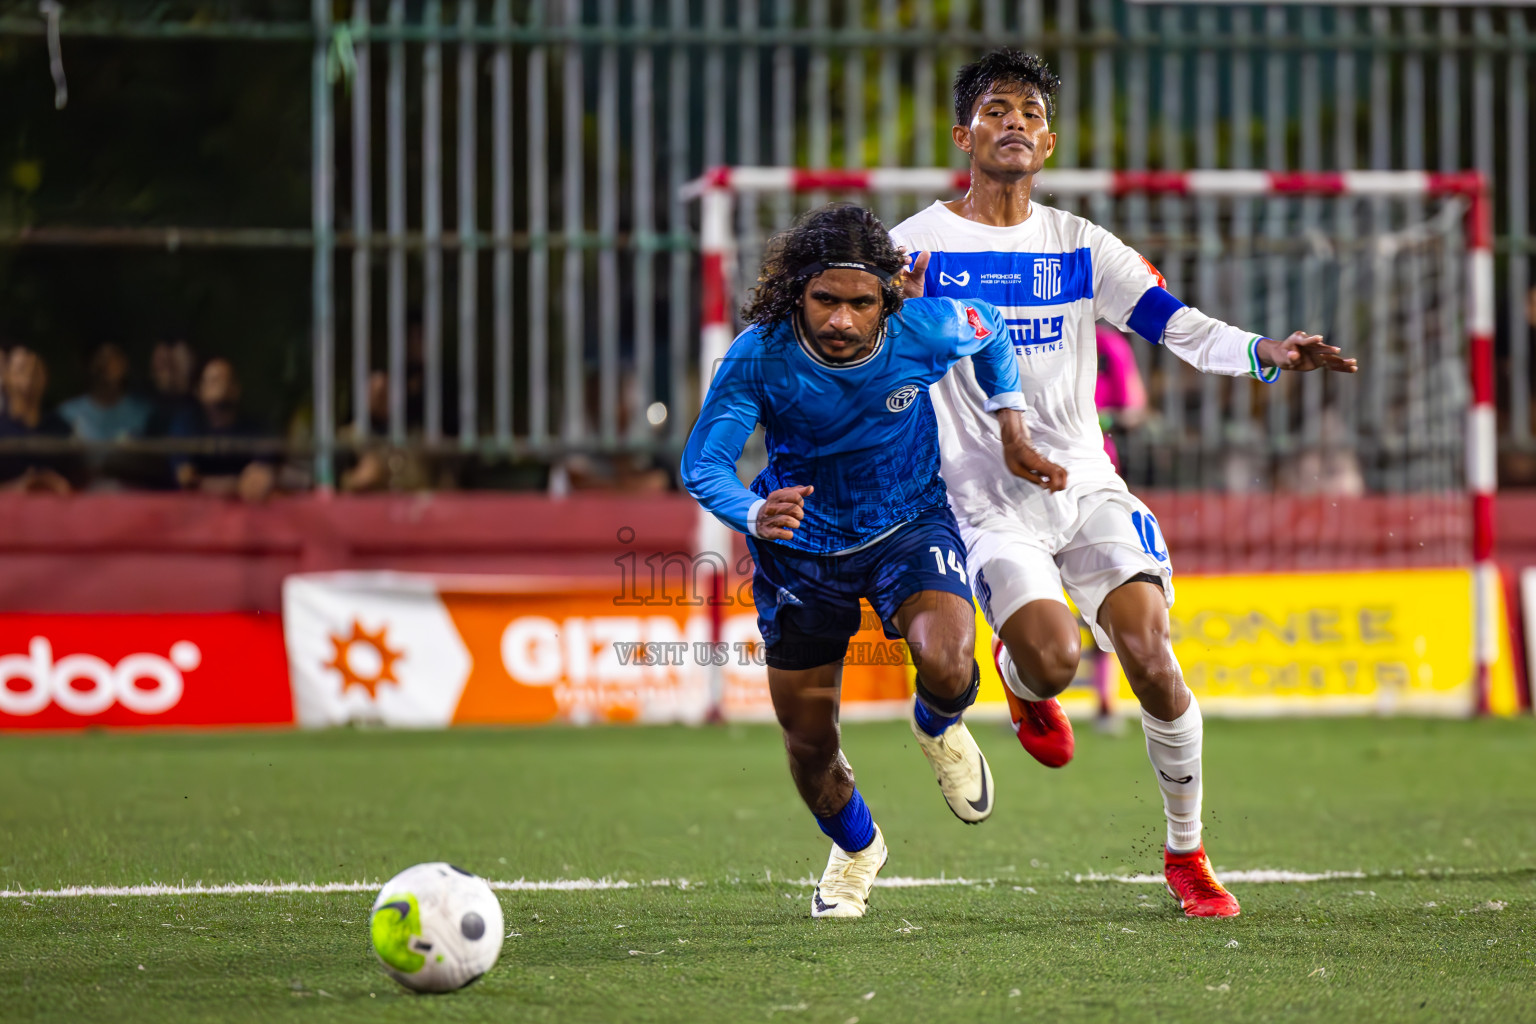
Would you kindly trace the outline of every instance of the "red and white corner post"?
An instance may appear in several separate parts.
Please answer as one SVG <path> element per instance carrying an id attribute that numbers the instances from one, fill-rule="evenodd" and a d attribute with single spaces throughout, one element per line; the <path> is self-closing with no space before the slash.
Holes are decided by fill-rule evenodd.
<path id="1" fill-rule="evenodd" d="M 1472 175 L 1467 222 L 1469 283 L 1468 340 L 1472 401 L 1469 413 L 1467 465 L 1468 485 L 1473 501 L 1474 660 L 1475 713 L 1486 714 L 1489 710 L 1491 669 L 1499 652 L 1499 575 L 1494 556 L 1495 535 L 1494 506 L 1497 487 L 1497 448 L 1493 335 L 1494 321 L 1494 265 L 1490 200 L 1486 180 L 1480 175 Z"/>
<path id="2" fill-rule="evenodd" d="M 701 229 L 700 238 L 702 307 L 699 376 L 701 406 L 717 368 L 725 357 L 732 340 L 733 330 L 730 309 L 729 270 L 733 254 L 734 234 L 731 225 L 733 198 L 725 172 L 718 172 L 707 180 L 701 194 Z M 703 573 L 712 657 L 706 658 L 702 667 L 707 685 L 707 721 L 723 720 L 724 690 L 724 667 L 721 663 L 727 579 L 733 547 L 732 531 L 700 506 L 695 545 L 697 574 Z"/>

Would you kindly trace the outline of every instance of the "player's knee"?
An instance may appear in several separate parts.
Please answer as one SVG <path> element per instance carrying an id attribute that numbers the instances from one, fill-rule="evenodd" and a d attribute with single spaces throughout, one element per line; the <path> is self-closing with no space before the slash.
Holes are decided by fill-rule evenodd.
<path id="1" fill-rule="evenodd" d="M 949 698 L 961 696 L 969 689 L 973 680 L 975 661 L 975 649 L 965 649 L 957 644 L 941 644 L 937 650 L 931 645 L 923 650 L 920 658 L 914 656 L 915 668 L 929 691 L 939 696 Z"/>
<path id="2" fill-rule="evenodd" d="M 1074 629 L 1072 634 L 1047 639 L 1044 643 L 1032 645 L 1023 658 L 1014 657 L 1015 664 L 1032 691 L 1043 697 L 1052 697 L 1065 690 L 1075 678 L 1080 658 L 1080 641 Z"/>

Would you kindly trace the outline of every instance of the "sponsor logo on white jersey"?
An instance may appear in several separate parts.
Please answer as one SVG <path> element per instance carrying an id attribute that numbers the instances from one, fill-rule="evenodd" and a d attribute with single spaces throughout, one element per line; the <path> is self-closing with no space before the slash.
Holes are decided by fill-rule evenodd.
<path id="1" fill-rule="evenodd" d="M 970 280 L 970 275 L 969 271 L 964 271 L 957 275 L 950 275 L 941 271 L 939 277 L 941 285 L 950 285 L 958 287 L 964 287 L 968 285 Z"/>
<path id="2" fill-rule="evenodd" d="M 1060 295 L 1062 288 L 1062 261 L 1058 258 L 1036 259 L 1033 270 L 1033 294 L 1037 299 L 1048 300 L 1053 299 Z"/>
<path id="3" fill-rule="evenodd" d="M 1066 348 L 1065 333 L 1066 315 L 1049 315 L 1051 311 L 1047 309 L 1044 316 L 1033 315 L 1042 312 L 1039 307 L 1002 307 L 1012 342 L 1020 355 L 1062 351 Z"/>
<path id="4" fill-rule="evenodd" d="M 92 654 L 74 653 L 54 661 L 52 645 L 47 637 L 35 636 L 30 639 L 28 654 L 13 653 L 0 657 L 0 713 L 16 716 L 36 715 L 52 701 L 67 712 L 82 716 L 100 714 L 118 702 L 130 711 L 145 715 L 167 712 L 180 701 L 185 688 L 184 672 L 191 672 L 201 664 L 202 652 L 193 642 L 182 640 L 171 645 L 168 658 L 153 653 L 133 653 L 113 665 Z M 12 688 L 19 683 L 27 684 L 23 689 Z"/>
<path id="5" fill-rule="evenodd" d="M 886 407 L 890 412 L 899 413 L 911 406 L 918 396 L 919 390 L 916 385 L 908 384 L 897 389 L 889 394 L 886 400 Z"/>

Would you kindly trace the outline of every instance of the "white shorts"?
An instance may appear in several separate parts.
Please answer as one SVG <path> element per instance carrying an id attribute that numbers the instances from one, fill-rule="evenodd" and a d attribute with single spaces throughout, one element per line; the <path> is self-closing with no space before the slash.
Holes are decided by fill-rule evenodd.
<path id="1" fill-rule="evenodd" d="M 962 519 L 959 523 L 975 594 L 994 633 L 1019 609 L 1036 600 L 1053 600 L 1065 604 L 1063 589 L 1069 595 L 1103 651 L 1114 649 L 1097 620 L 1100 606 L 1109 593 L 1141 572 L 1160 578 L 1168 607 L 1174 604 L 1171 566 L 1167 546 L 1154 516 L 1141 501 L 1123 489 L 1108 488 L 1084 493 L 1079 500 L 1080 515 L 1076 528 L 1067 532 L 1060 547 L 1051 551 L 1051 540 L 1018 518 L 994 518 L 983 528 L 972 527 Z"/>

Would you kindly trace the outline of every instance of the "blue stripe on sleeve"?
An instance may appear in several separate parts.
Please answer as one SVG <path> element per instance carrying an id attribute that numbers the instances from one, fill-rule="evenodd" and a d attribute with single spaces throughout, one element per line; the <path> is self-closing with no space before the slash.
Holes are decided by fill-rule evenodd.
<path id="1" fill-rule="evenodd" d="M 1154 344 L 1160 344 L 1169 319 L 1179 310 L 1185 308 L 1185 304 L 1161 287 L 1153 287 L 1144 293 L 1137 303 L 1127 323 L 1132 330 Z"/>

